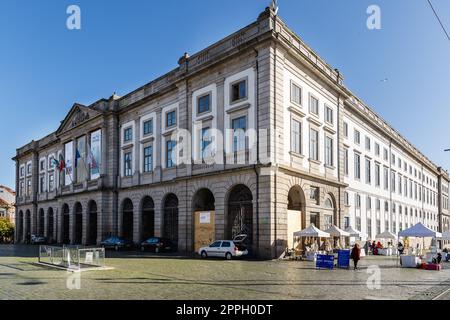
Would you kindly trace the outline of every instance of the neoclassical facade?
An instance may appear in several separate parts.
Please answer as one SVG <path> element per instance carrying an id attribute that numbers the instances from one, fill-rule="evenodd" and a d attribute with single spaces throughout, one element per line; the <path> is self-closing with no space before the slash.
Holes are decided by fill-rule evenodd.
<path id="1" fill-rule="evenodd" d="M 313 223 L 323 230 L 334 224 L 342 228 L 349 225 L 358 228 L 370 238 L 387 229 L 395 232 L 421 220 L 437 230 L 448 229 L 448 174 L 429 160 L 344 86 L 342 75 L 324 61 L 295 34 L 268 7 L 253 23 L 196 54 L 182 56 L 176 69 L 122 97 L 115 95 L 86 106 L 75 103 L 56 132 L 19 148 L 15 157 L 17 198 L 16 242 L 26 241 L 29 234 L 42 234 L 57 243 L 94 245 L 111 235 L 123 236 L 137 243 L 150 236 L 164 236 L 177 243 L 179 252 L 193 252 L 199 243 L 246 234 L 251 253 L 260 258 L 277 258 L 292 242 L 292 233 Z M 383 185 L 385 168 L 388 168 L 388 185 Z M 201 226 L 208 225 L 208 235 Z"/>

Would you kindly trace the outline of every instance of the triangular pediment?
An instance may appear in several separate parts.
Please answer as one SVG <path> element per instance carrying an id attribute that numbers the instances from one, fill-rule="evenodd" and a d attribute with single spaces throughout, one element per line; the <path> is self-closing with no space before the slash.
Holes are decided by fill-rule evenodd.
<path id="1" fill-rule="evenodd" d="M 67 131 L 79 126 L 101 114 L 99 111 L 93 109 L 77 103 L 73 105 L 73 106 L 63 121 L 62 121 L 60 126 L 57 131 L 57 135 Z"/>

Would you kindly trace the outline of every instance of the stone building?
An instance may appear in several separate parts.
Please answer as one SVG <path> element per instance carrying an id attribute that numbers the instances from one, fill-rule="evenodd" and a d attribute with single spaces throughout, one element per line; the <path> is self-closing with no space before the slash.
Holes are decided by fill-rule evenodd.
<path id="1" fill-rule="evenodd" d="M 14 224 L 15 222 L 15 207 L 16 193 L 11 188 L 1 185 L 0 186 L 0 217 L 7 218 L 10 222 Z"/>
<path id="2" fill-rule="evenodd" d="M 432 225 L 441 228 L 448 227 L 448 174 L 432 163 L 345 87 L 341 73 L 329 65 L 288 28 L 272 9 L 268 8 L 253 23 L 192 56 L 185 53 L 176 69 L 122 97 L 115 95 L 86 106 L 75 103 L 57 130 L 46 137 L 19 148 L 15 157 L 17 182 L 17 224 L 16 241 L 24 241 L 29 234 L 42 234 L 59 243 L 97 244 L 109 235 L 119 235 L 137 242 L 151 236 L 164 236 L 178 243 L 179 252 L 192 252 L 199 243 L 246 234 L 249 247 L 254 255 L 263 258 L 277 258 L 292 242 L 292 233 L 313 223 L 323 230 L 334 224 L 342 228 L 361 222 L 361 206 L 356 211 L 349 199 L 359 191 L 377 195 L 377 189 L 363 189 L 358 180 L 348 174 L 348 166 L 345 150 L 353 147 L 344 132 L 350 128 L 363 127 L 368 136 L 376 135 L 392 156 L 393 149 L 425 172 L 434 182 L 432 192 L 441 199 L 435 206 L 428 208 L 442 223 Z M 199 240 L 200 224 L 210 225 L 210 235 Z M 382 226 L 391 229 L 395 219 L 388 215 L 389 223 Z M 378 196 L 385 197 L 392 204 L 394 199 L 389 192 Z M 61 159 L 65 160 L 64 170 L 57 169 Z"/>

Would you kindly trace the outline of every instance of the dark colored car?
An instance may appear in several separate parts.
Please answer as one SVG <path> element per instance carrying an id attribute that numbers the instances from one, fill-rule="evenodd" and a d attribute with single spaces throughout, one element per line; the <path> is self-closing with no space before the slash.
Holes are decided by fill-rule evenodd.
<path id="1" fill-rule="evenodd" d="M 122 237 L 113 236 L 108 238 L 101 242 L 101 245 L 106 249 L 113 249 L 117 251 L 121 250 L 122 249 L 129 249 L 133 248 L 134 244 L 132 240 L 129 240 Z"/>
<path id="2" fill-rule="evenodd" d="M 153 237 L 146 240 L 141 243 L 141 251 L 149 251 L 158 253 L 161 252 L 169 252 L 176 251 L 176 247 L 171 240 L 164 238 L 157 237 Z"/>
<path id="3" fill-rule="evenodd" d="M 47 241 L 46 237 L 37 235 L 31 235 L 30 243 L 33 244 L 46 244 L 47 242 Z"/>

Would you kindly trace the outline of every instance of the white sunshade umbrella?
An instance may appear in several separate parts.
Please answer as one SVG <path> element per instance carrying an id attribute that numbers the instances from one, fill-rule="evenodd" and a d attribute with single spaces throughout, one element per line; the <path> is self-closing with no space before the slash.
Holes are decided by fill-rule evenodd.
<path id="1" fill-rule="evenodd" d="M 350 237 L 361 237 L 361 232 L 354 229 L 352 228 L 354 227 L 350 226 L 346 228 L 345 231 L 350 234 Z"/>
<path id="2" fill-rule="evenodd" d="M 293 233 L 294 237 L 312 237 L 325 238 L 329 238 L 330 236 L 330 234 L 321 230 L 317 228 L 313 225 L 311 225 L 311 226 L 303 230 L 296 232 Z"/>
<path id="3" fill-rule="evenodd" d="M 342 230 L 336 226 L 333 225 L 333 226 L 326 230 L 325 231 L 325 232 L 330 234 L 331 236 L 336 237 L 350 237 L 350 233 L 343 230 Z"/>
<path id="4" fill-rule="evenodd" d="M 396 235 L 388 231 L 384 231 L 383 233 L 376 235 L 375 239 L 396 239 L 397 237 Z"/>

